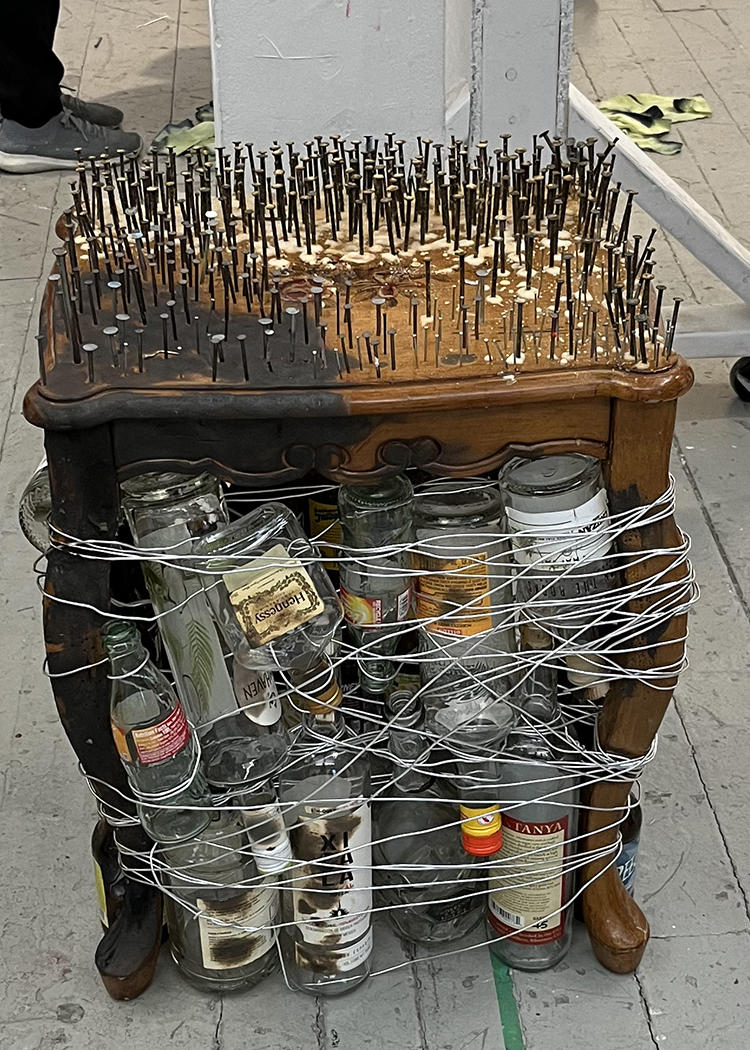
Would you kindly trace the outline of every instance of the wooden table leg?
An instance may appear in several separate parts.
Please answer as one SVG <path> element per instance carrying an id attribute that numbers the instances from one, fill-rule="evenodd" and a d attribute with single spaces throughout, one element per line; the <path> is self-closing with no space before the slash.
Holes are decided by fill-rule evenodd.
<path id="1" fill-rule="evenodd" d="M 103 617 L 93 610 L 110 608 L 110 562 L 84 558 L 58 548 L 49 551 L 44 600 L 44 632 L 53 692 L 61 722 L 85 773 L 104 782 L 96 787 L 106 805 L 133 816 L 134 805 L 116 792 L 129 794 L 125 774 L 113 743 L 109 721 L 109 680 L 100 635 Z M 112 540 L 118 529 L 119 501 L 109 428 L 101 427 L 83 432 L 46 432 L 46 442 L 52 499 L 51 524 L 63 534 L 83 539 Z M 158 956 L 162 924 L 161 893 L 137 879 L 129 879 L 119 913 L 97 949 L 96 962 L 106 988 L 114 998 L 125 999 L 140 994 L 151 981 Z M 129 850 L 146 851 L 152 844 L 139 825 L 117 828 L 117 842 Z"/>
<path id="2" fill-rule="evenodd" d="M 666 491 L 676 402 L 640 404 L 620 401 L 615 402 L 609 469 L 610 510 L 617 514 L 650 503 Z M 583 912 L 595 955 L 607 969 L 622 973 L 632 972 L 638 966 L 649 938 L 649 925 L 637 903 L 626 893 L 613 865 L 601 873 L 612 857 L 590 862 L 583 870 L 584 881 L 596 878 L 583 894 Z M 598 718 L 599 744 L 605 752 L 636 758 L 647 754 L 672 696 L 677 677 L 662 679 L 658 690 L 629 676 L 613 683 Z M 632 642 L 633 647 L 648 645 L 654 647 L 628 654 L 620 660 L 625 670 L 637 673 L 678 664 L 683 655 L 686 614 L 664 617 Z M 631 787 L 629 782 L 606 781 L 593 786 L 587 799 L 591 809 L 585 813 L 584 827 L 590 834 L 583 847 L 594 850 L 614 843 L 617 829 L 602 830 L 622 813 Z M 635 554 L 679 546 L 681 537 L 672 517 L 622 535 L 619 550 Z M 666 569 L 670 558 L 657 554 L 625 569 L 626 582 L 634 585 Z M 630 602 L 627 609 L 640 614 L 665 596 L 661 595 Z M 666 577 L 678 587 L 689 571 L 684 563 Z"/>

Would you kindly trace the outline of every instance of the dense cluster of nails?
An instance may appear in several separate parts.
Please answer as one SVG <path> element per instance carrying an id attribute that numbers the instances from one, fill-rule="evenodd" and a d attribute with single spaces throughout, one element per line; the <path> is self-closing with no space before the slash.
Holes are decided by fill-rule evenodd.
<path id="1" fill-rule="evenodd" d="M 50 361 L 85 365 L 80 375 L 90 384 L 144 373 L 148 359 L 165 361 L 176 378 L 267 384 L 294 374 L 302 382 L 435 376 L 456 367 L 487 375 L 595 365 L 650 370 L 669 364 L 679 307 L 662 317 L 663 285 L 654 285 L 653 237 L 628 239 L 634 194 L 613 181 L 612 144 L 597 152 L 597 140 L 567 144 L 544 133 L 527 149 L 510 150 L 509 136 L 501 135 L 497 149 L 481 141 L 473 151 L 457 140 L 446 146 L 420 137 L 412 149 L 392 135 L 349 142 L 337 135 L 255 152 L 251 143 L 190 158 L 180 172 L 173 154 L 146 160 L 82 161 L 72 188 L 73 206 L 64 213 L 65 244 L 55 250 L 54 303 L 64 326 L 67 350 L 39 351 L 43 382 Z"/>

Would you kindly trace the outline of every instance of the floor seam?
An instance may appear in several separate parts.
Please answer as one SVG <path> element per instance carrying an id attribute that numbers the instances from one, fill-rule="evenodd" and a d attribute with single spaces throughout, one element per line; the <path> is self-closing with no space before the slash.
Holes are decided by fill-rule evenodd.
<path id="1" fill-rule="evenodd" d="M 737 599 L 747 620 L 750 624 L 750 606 L 744 594 L 742 587 L 729 559 L 728 555 L 712 521 L 696 479 L 684 453 L 679 437 L 675 433 L 673 441 L 682 467 L 691 489 L 698 503 L 702 516 L 714 542 L 721 560 L 724 566 Z"/>
<path id="2" fill-rule="evenodd" d="M 674 705 L 675 712 L 684 732 L 697 775 L 704 792 L 706 800 L 715 822 L 719 834 L 732 872 L 739 892 L 742 898 L 746 915 L 750 921 L 750 902 L 744 888 L 739 872 L 732 855 L 718 815 L 709 793 L 708 787 L 702 773 L 695 749 L 686 724 L 679 707 L 679 702 L 675 698 Z"/>

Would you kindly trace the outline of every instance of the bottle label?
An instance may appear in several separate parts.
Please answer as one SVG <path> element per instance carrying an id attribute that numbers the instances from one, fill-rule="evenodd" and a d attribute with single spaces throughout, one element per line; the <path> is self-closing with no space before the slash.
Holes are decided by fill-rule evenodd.
<path id="1" fill-rule="evenodd" d="M 235 681 L 237 698 L 243 712 L 249 720 L 259 725 L 268 726 L 275 725 L 281 717 L 281 707 L 273 675 L 271 671 L 259 672 L 246 671 L 241 676 L 241 681 L 235 667 Z"/>
<path id="2" fill-rule="evenodd" d="M 109 927 L 109 922 L 107 910 L 106 894 L 103 876 L 101 868 L 95 857 L 92 857 L 94 872 L 94 878 L 98 905 L 101 922 L 105 927 Z"/>
<path id="3" fill-rule="evenodd" d="M 606 520 L 608 513 L 607 495 L 605 489 L 600 489 L 594 496 L 579 507 L 557 512 L 537 512 L 521 511 L 508 507 L 506 511 L 509 532 L 514 533 L 524 533 L 522 537 L 512 539 L 515 560 L 520 564 L 531 564 L 543 559 L 547 566 L 565 565 L 580 561 L 591 561 L 605 556 L 612 547 L 611 537 L 606 533 Z"/>
<path id="4" fill-rule="evenodd" d="M 263 887 L 233 896 L 226 900 L 213 900 L 197 899 L 198 917 L 202 960 L 206 970 L 225 970 L 244 966 L 262 957 L 275 943 L 274 927 L 277 921 L 278 903 L 278 889 Z"/>
<path id="5" fill-rule="evenodd" d="M 424 907 L 423 915 L 435 923 L 448 923 L 462 918 L 478 907 L 481 901 L 481 895 L 465 896 L 460 899 L 444 902 L 433 902 Z M 473 882 L 466 885 L 466 892 L 471 893 L 479 889 L 479 884 Z"/>
<path id="6" fill-rule="evenodd" d="M 310 538 L 314 540 L 324 533 L 324 541 L 318 544 L 320 552 L 327 559 L 323 564 L 328 569 L 338 569 L 338 550 L 341 546 L 343 540 L 341 524 L 338 517 L 338 507 L 334 504 L 326 504 L 309 498 L 308 503 L 308 514 L 310 526 Z M 325 540 L 334 545 L 330 546 Z"/>
<path id="7" fill-rule="evenodd" d="M 625 889 L 633 897 L 636 871 L 636 867 L 639 842 L 639 837 L 636 838 L 624 844 L 618 857 L 616 863 L 616 868 Z"/>
<path id="8" fill-rule="evenodd" d="M 346 972 L 355 969 L 367 961 L 372 952 L 373 942 L 372 928 L 368 928 L 364 936 L 355 943 L 344 948 L 326 947 L 322 951 L 316 952 L 314 946 L 304 943 L 295 943 L 295 955 L 296 961 L 300 968 L 333 975 Z"/>
<path id="9" fill-rule="evenodd" d="M 354 626 L 368 626 L 383 624 L 383 598 L 372 598 L 355 595 L 341 585 L 340 594 L 346 620 Z M 411 604 L 411 588 L 406 589 L 396 597 L 396 621 L 401 621 L 407 618 Z"/>
<path id="10" fill-rule="evenodd" d="M 372 901 L 371 844 L 371 819 L 369 803 L 365 802 L 355 809 L 342 812 L 340 808 L 304 806 L 306 817 L 291 830 L 290 837 L 295 860 L 313 862 L 293 867 L 291 875 L 294 879 L 293 898 L 294 918 L 303 939 L 308 944 L 326 946 L 326 951 L 362 938 L 370 927 Z"/>
<path id="11" fill-rule="evenodd" d="M 309 574 L 299 560 L 290 556 L 282 545 L 278 544 L 241 568 L 225 574 L 223 578 L 229 592 L 231 602 L 240 625 L 251 640 L 257 644 L 262 645 L 291 631 L 319 615 L 325 608 Z"/>
<path id="12" fill-rule="evenodd" d="M 490 869 L 489 922 L 499 934 L 508 934 L 520 930 L 512 939 L 519 944 L 536 945 L 553 942 L 563 935 L 565 915 L 559 911 L 563 904 L 563 869 L 569 820 L 567 816 L 545 823 L 520 821 L 508 815 L 503 815 L 503 843 L 497 859 L 502 865 Z"/>
<path id="13" fill-rule="evenodd" d="M 169 715 L 160 723 L 146 728 L 134 729 L 131 734 L 136 761 L 143 765 L 150 765 L 169 760 L 185 748 L 190 738 L 190 731 L 185 714 L 181 706 L 177 705 Z"/>
<path id="14" fill-rule="evenodd" d="M 491 600 L 487 562 L 487 555 L 484 551 L 467 558 L 446 559 L 422 554 L 417 555 L 417 568 L 429 575 L 423 575 L 418 578 L 416 597 L 416 612 L 418 619 L 434 621 L 424 625 L 426 630 L 437 633 L 467 637 L 490 630 L 492 626 Z"/>

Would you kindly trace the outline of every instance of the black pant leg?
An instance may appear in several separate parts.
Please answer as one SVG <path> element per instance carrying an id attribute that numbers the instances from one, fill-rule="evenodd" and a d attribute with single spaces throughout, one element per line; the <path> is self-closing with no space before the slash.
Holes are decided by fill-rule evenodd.
<path id="1" fill-rule="evenodd" d="M 61 110 L 60 89 L 64 68 L 52 49 L 59 13 L 60 0 L 0 0 L 0 114 L 27 127 L 40 127 Z"/>

